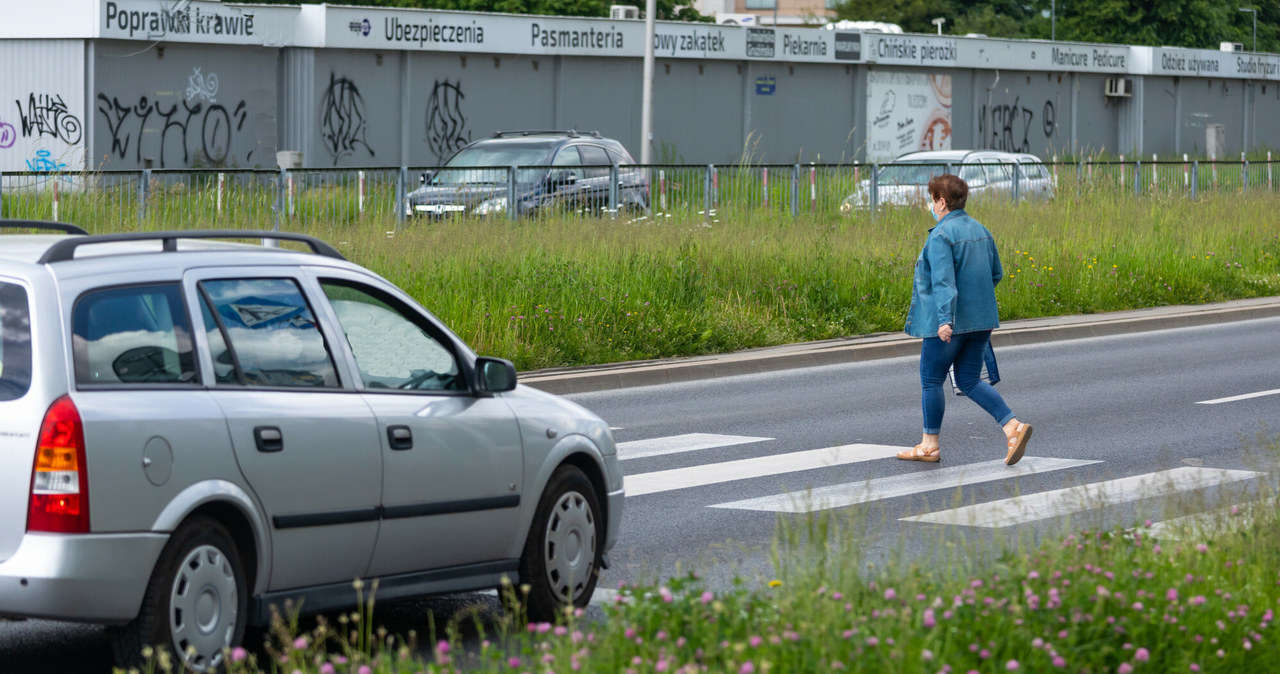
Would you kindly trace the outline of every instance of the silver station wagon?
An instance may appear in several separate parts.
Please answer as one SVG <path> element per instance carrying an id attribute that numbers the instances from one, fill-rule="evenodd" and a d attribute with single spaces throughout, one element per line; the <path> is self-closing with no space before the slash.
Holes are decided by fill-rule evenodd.
<path id="1" fill-rule="evenodd" d="M 68 224 L 0 221 L 0 360 L 0 615 L 107 624 L 119 665 L 138 664 L 143 645 L 164 645 L 194 671 L 215 671 L 249 625 L 263 624 L 288 599 L 305 614 L 345 608 L 357 603 L 354 579 L 378 579 L 379 600 L 499 587 L 505 580 L 530 586 L 526 607 L 532 619 L 549 619 L 565 605 L 585 606 L 616 539 L 625 496 L 613 438 L 606 422 L 569 401 L 519 385 L 511 362 L 477 355 L 435 317 L 386 280 L 348 261 L 322 240 L 299 234 L 219 231 L 137 233 L 91 236 Z M 310 252 L 277 246 L 282 240 L 304 245 Z"/>

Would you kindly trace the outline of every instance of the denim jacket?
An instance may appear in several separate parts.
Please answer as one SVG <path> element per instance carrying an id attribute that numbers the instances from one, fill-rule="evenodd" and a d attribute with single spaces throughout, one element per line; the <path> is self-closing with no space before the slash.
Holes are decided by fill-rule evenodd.
<path id="1" fill-rule="evenodd" d="M 908 335 L 921 338 L 936 337 L 940 325 L 951 324 L 954 334 L 995 329 L 999 324 L 994 288 L 1003 277 L 1002 266 L 991 232 L 961 209 L 947 213 L 931 230 L 915 265 L 912 302 L 904 330 Z"/>

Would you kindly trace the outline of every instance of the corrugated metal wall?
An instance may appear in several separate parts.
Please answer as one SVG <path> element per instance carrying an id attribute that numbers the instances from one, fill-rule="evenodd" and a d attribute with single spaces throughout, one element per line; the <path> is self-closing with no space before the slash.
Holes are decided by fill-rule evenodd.
<path id="1" fill-rule="evenodd" d="M 84 40 L 0 40 L 0 62 L 3 66 L 3 74 L 0 78 L 0 171 L 48 170 L 78 170 L 84 166 L 85 143 L 89 132 L 85 101 Z"/>

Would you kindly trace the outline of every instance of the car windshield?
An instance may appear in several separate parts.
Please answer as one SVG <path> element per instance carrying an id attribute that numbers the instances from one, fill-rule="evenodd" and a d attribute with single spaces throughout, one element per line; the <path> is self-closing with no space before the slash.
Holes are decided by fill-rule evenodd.
<path id="1" fill-rule="evenodd" d="M 432 185 L 506 185 L 508 178 L 508 166 L 541 166 L 546 164 L 553 145 L 546 143 L 484 143 L 463 149 L 453 156 L 431 180 Z M 520 170 L 517 181 L 521 183 L 536 181 L 541 170 Z"/>
<path id="2" fill-rule="evenodd" d="M 878 175 L 878 185 L 905 185 L 926 186 L 931 178 L 946 172 L 946 164 L 934 162 L 927 163 L 919 162 L 905 162 L 889 164 L 883 167 Z"/>

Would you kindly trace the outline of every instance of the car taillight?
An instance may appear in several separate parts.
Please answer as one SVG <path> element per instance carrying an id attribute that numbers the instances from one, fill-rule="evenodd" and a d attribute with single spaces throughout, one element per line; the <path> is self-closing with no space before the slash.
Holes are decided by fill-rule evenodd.
<path id="1" fill-rule="evenodd" d="M 63 396 L 55 401 L 47 411 L 41 426 L 33 470 L 27 530 L 37 532 L 84 533 L 89 531 L 88 487 L 83 426 L 77 409 L 69 397 Z"/>

